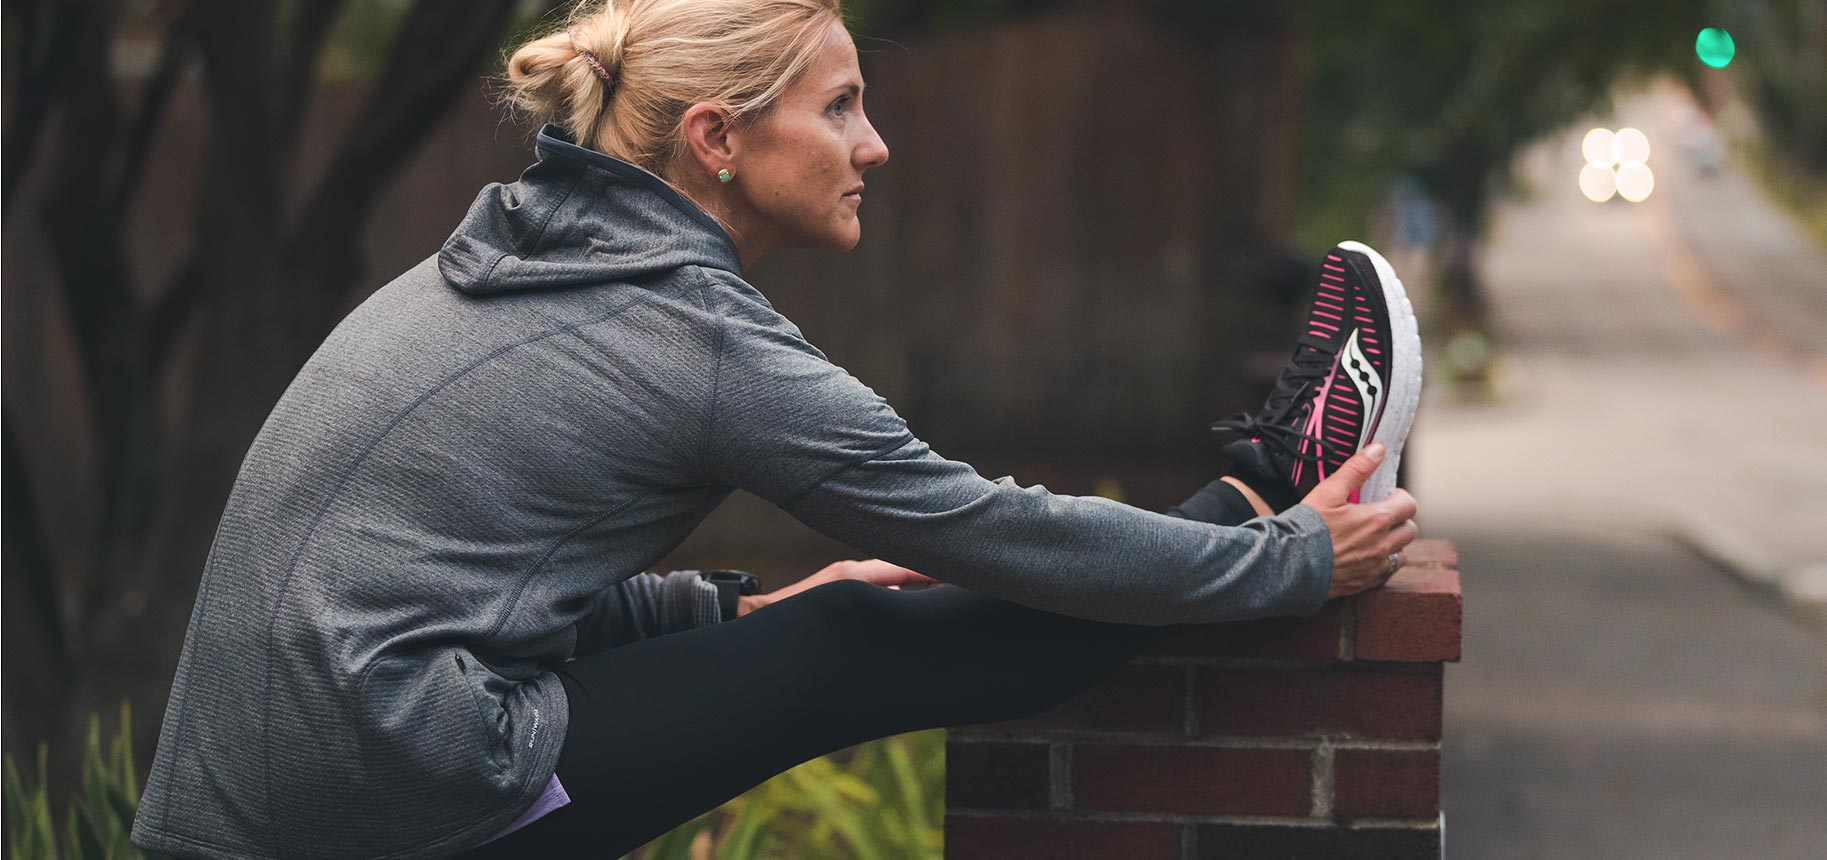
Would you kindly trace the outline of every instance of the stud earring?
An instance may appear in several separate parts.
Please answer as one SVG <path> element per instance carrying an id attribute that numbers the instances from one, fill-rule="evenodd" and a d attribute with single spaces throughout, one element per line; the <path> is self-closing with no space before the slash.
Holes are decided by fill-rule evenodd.
<path id="1" fill-rule="evenodd" d="M 720 169 L 717 174 L 720 181 L 727 183 L 732 179 L 732 173 L 726 168 L 724 169 Z"/>

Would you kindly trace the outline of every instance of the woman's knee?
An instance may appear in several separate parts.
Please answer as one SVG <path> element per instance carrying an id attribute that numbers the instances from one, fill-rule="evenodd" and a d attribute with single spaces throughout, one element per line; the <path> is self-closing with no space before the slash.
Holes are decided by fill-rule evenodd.
<path id="1" fill-rule="evenodd" d="M 823 583 L 794 595 L 780 605 L 791 604 L 825 613 L 846 617 L 879 609 L 877 598 L 887 589 L 864 580 L 854 579 L 839 579 Z"/>
<path id="2" fill-rule="evenodd" d="M 863 580 L 839 579 L 810 588 L 772 606 L 784 609 L 789 607 L 800 616 L 793 623 L 803 632 L 815 632 L 850 645 L 882 637 L 888 633 L 901 613 L 895 605 L 895 599 L 901 593 Z"/>

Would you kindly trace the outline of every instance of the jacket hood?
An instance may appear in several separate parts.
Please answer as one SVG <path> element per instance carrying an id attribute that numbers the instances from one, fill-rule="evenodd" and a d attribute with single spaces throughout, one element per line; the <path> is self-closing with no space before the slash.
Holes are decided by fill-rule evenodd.
<path id="1" fill-rule="evenodd" d="M 438 254 L 438 269 L 449 284 L 467 294 L 479 296 L 516 291 L 555 289 L 629 280 L 691 264 L 741 273 L 738 251 L 726 232 L 707 214 L 651 172 L 626 161 L 577 145 L 561 127 L 547 123 L 536 136 L 537 162 L 527 168 L 516 182 L 487 184 Z"/>

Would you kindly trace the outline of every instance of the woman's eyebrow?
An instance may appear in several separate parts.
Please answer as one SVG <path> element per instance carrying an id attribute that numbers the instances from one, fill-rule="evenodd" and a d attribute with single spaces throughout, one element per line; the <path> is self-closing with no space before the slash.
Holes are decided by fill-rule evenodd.
<path id="1" fill-rule="evenodd" d="M 860 87 L 856 82 L 852 81 L 847 83 L 831 87 L 827 92 L 846 91 L 855 96 L 860 97 L 861 93 L 866 89 L 866 84 Z"/>

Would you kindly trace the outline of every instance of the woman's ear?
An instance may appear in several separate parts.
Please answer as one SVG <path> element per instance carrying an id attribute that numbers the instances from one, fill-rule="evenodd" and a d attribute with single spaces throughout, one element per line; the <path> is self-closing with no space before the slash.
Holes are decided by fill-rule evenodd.
<path id="1" fill-rule="evenodd" d="M 736 154 L 737 144 L 732 121 L 726 110 L 702 101 L 687 109 L 682 119 L 682 135 L 703 175 L 713 175 L 718 169 L 730 167 Z"/>

